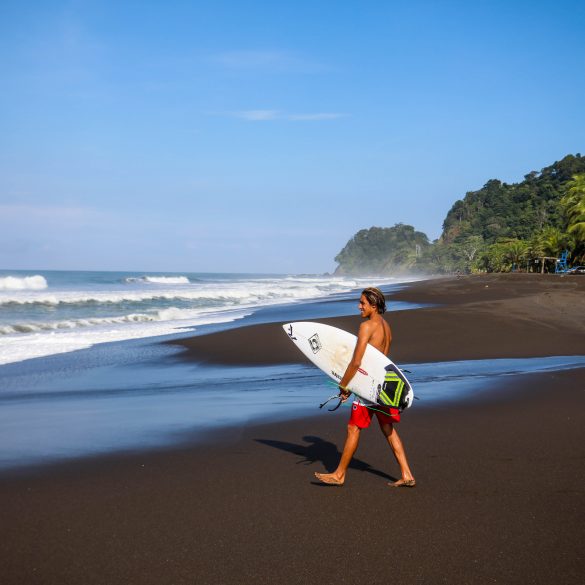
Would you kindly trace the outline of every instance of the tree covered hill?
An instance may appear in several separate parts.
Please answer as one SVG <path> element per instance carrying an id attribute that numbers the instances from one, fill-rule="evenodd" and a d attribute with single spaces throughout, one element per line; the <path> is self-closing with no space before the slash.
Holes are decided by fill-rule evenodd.
<path id="1" fill-rule="evenodd" d="M 423 232 L 415 231 L 413 226 L 402 224 L 397 224 L 393 227 L 387 228 L 375 227 L 361 230 L 351 238 L 347 244 L 335 258 L 339 265 L 335 272 L 337 274 L 367 275 L 395 273 L 410 268 L 415 265 L 416 261 L 430 245 L 428 238 Z"/>
<path id="2" fill-rule="evenodd" d="M 569 155 L 538 172 L 533 171 L 525 176 L 521 183 L 507 184 L 495 179 L 490 180 L 480 190 L 468 192 L 463 200 L 456 201 L 448 213 L 444 221 L 441 239 L 445 244 L 461 242 L 470 236 L 481 236 L 486 244 L 492 244 L 503 238 L 510 238 L 528 240 L 545 227 L 564 229 L 566 221 L 561 199 L 565 192 L 565 185 L 574 176 L 585 172 L 585 156 L 578 155 Z"/>
<path id="3" fill-rule="evenodd" d="M 585 157 L 578 154 L 567 156 L 540 171 L 527 174 L 521 183 L 507 184 L 495 179 L 489 180 L 480 190 L 468 192 L 463 199 L 455 202 L 445 218 L 441 237 L 431 245 L 426 235 L 409 225 L 397 224 L 393 227 L 375 227 L 361 230 L 351 238 L 335 259 L 338 264 L 336 274 L 366 275 L 379 274 L 392 274 L 409 270 L 431 273 L 446 273 L 456 271 L 505 271 L 513 269 L 533 270 L 552 269 L 542 257 L 556 257 L 564 250 L 568 250 L 570 263 L 585 263 Z"/>

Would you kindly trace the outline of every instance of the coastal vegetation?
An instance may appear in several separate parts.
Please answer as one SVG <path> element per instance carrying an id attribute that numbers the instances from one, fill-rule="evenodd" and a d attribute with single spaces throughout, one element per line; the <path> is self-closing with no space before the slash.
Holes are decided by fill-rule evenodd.
<path id="1" fill-rule="evenodd" d="M 375 227 L 361 230 L 351 238 L 334 260 L 339 264 L 335 274 L 391 274 L 409 271 L 430 273 L 535 271 L 554 270 L 556 260 L 564 251 L 570 264 L 585 264 L 585 156 L 578 154 L 567 156 L 538 172 L 532 171 L 519 183 L 508 184 L 492 178 L 480 190 L 468 192 L 463 199 L 455 202 L 445 217 L 441 236 L 431 243 L 426 235 L 409 225 L 397 224 L 392 227 Z"/>
<path id="2" fill-rule="evenodd" d="M 336 274 L 384 274 L 411 269 L 416 266 L 417 262 L 431 245 L 427 236 L 423 232 L 417 231 L 411 225 L 397 224 L 393 227 L 387 228 L 374 227 L 361 230 L 351 238 L 334 260 L 339 264 Z"/>

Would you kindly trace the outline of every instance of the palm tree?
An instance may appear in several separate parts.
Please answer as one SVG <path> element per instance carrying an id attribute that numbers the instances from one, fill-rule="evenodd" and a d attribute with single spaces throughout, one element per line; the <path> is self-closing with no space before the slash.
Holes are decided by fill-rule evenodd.
<path id="1" fill-rule="evenodd" d="M 564 208 L 568 218 L 568 224 L 567 231 L 575 236 L 578 243 L 585 241 L 585 174 L 574 175 L 573 180 L 566 184 L 569 187 L 565 195 L 562 197 L 561 202 Z"/>
<path id="2" fill-rule="evenodd" d="M 519 266 L 526 257 L 528 252 L 529 246 L 527 242 L 519 240 L 510 240 L 503 243 L 506 258 L 511 261 L 513 265 Z"/>
<path id="3" fill-rule="evenodd" d="M 545 250 L 545 239 L 544 234 L 541 232 L 532 237 L 528 243 L 528 253 L 531 258 L 540 258 L 546 255 Z"/>
<path id="4" fill-rule="evenodd" d="M 560 229 L 550 226 L 541 231 L 540 234 L 543 250 L 547 254 L 554 256 L 558 256 L 561 251 L 565 249 L 573 249 L 574 245 L 574 240 L 569 233 L 562 232 Z"/>
<path id="5" fill-rule="evenodd" d="M 511 267 L 507 261 L 505 246 L 501 243 L 496 243 L 489 246 L 484 253 L 483 260 L 488 271 L 489 272 L 508 272 Z"/>

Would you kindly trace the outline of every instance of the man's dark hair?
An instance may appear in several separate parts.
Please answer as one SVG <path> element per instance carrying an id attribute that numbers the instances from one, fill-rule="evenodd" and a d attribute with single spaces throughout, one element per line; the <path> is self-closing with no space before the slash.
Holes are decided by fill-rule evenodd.
<path id="1" fill-rule="evenodd" d="M 373 287 L 368 287 L 362 291 L 362 296 L 363 294 L 371 305 L 376 307 L 379 314 L 383 314 L 386 310 L 386 304 L 384 295 L 380 289 Z"/>

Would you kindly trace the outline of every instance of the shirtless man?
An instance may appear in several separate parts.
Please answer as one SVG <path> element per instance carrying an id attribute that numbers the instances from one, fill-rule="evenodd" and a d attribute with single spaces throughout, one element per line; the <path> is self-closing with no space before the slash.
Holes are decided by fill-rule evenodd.
<path id="1" fill-rule="evenodd" d="M 349 423 L 347 429 L 347 436 L 342 455 L 337 468 L 333 473 L 315 473 L 316 478 L 323 483 L 334 485 L 343 485 L 348 467 L 357 449 L 361 430 L 369 426 L 374 413 L 377 418 L 381 429 L 388 442 L 401 469 L 401 479 L 388 485 L 395 487 L 414 487 L 416 483 L 408 464 L 405 451 L 402 442 L 393 426 L 393 422 L 399 422 L 401 413 L 395 408 L 376 405 L 374 411 L 357 398 L 353 404 Z M 351 360 L 339 385 L 340 392 L 344 402 L 351 394 L 346 388 L 360 366 L 368 343 L 386 355 L 388 354 L 392 337 L 390 327 L 382 316 L 386 309 L 384 294 L 378 288 L 366 288 L 361 295 L 358 307 L 361 315 L 365 320 L 360 326 L 356 346 Z"/>

